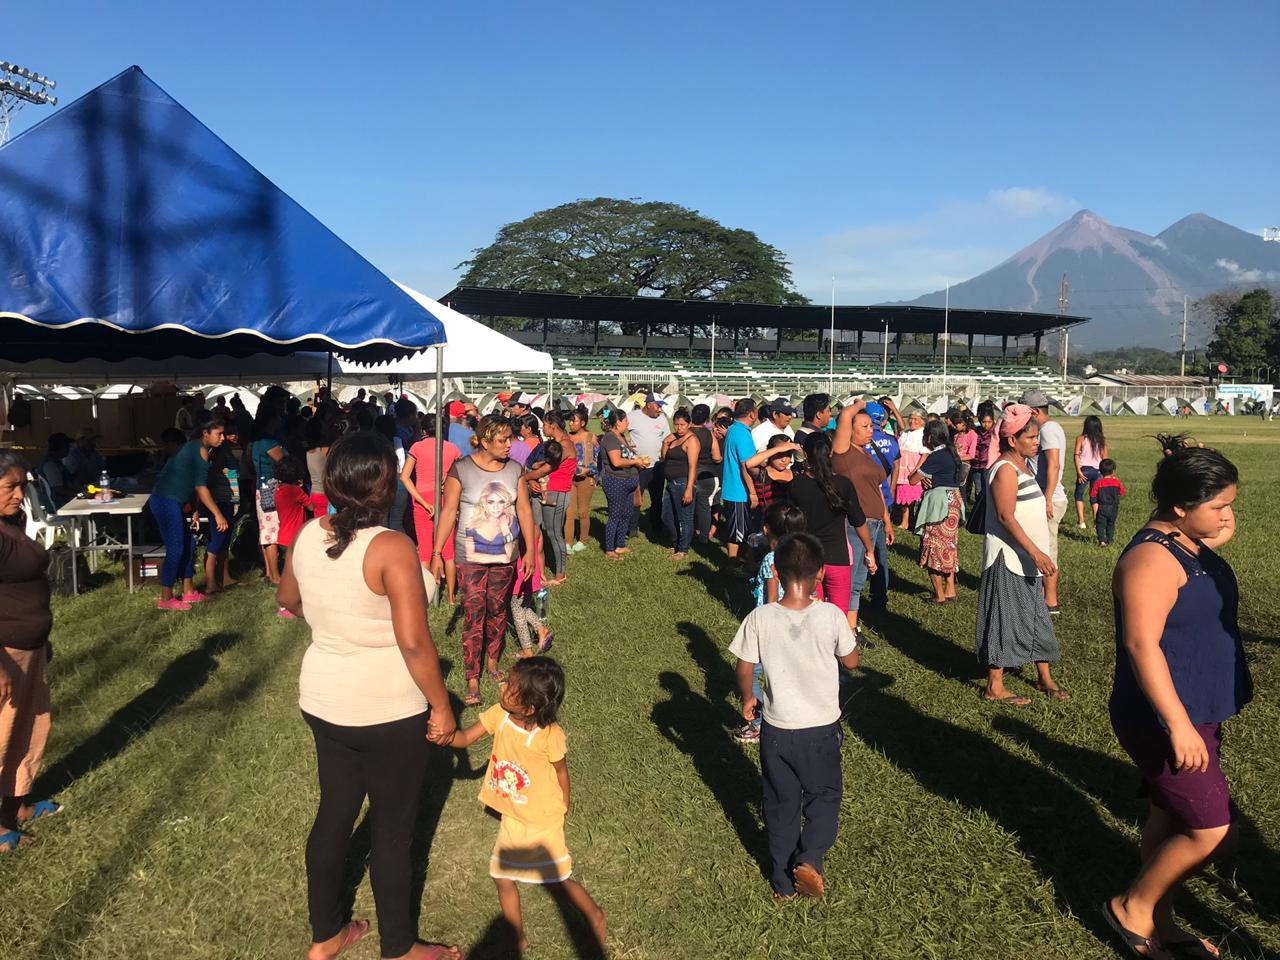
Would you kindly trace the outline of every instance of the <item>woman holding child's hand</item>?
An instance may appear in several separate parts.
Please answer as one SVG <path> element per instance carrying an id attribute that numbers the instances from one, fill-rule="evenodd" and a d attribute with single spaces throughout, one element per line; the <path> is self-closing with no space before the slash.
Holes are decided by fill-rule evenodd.
<path id="1" fill-rule="evenodd" d="M 427 620 L 426 590 L 417 551 L 409 537 L 382 526 L 396 491 L 397 462 L 390 442 L 377 433 L 359 431 L 342 437 L 329 449 L 323 487 L 336 513 L 313 520 L 301 528 L 288 554 L 277 597 L 280 604 L 310 625 L 312 636 L 301 667 L 299 705 L 315 740 L 321 802 L 305 849 L 311 934 L 310 960 L 333 957 L 368 934 L 369 923 L 347 920 L 344 869 L 353 826 L 368 796 L 373 840 L 371 863 L 383 958 L 459 958 L 455 949 L 417 943 L 410 845 L 431 743 L 450 742 L 457 728 Z"/>

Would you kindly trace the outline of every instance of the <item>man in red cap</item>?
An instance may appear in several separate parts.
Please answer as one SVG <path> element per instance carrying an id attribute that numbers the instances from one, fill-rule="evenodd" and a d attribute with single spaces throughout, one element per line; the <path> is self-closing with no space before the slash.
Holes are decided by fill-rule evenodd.
<path id="1" fill-rule="evenodd" d="M 464 422 L 468 406 L 464 401 L 454 400 L 449 403 L 446 411 L 450 422 L 447 433 L 447 440 L 456 445 L 464 456 L 469 456 L 472 449 L 470 440 L 474 433 Z"/>

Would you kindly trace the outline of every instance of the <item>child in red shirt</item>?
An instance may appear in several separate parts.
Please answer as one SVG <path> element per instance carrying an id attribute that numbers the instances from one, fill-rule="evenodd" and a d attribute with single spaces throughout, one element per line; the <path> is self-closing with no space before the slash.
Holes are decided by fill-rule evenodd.
<path id="1" fill-rule="evenodd" d="M 1117 465 L 1113 459 L 1105 458 L 1099 464 L 1100 479 L 1093 483 L 1090 494 L 1095 513 L 1095 525 L 1098 544 L 1103 547 L 1109 546 L 1114 538 L 1116 520 L 1121 499 L 1127 492 L 1121 481 L 1115 476 Z"/>
<path id="2" fill-rule="evenodd" d="M 285 456 L 274 465 L 274 476 L 278 484 L 274 496 L 279 525 L 276 540 L 279 548 L 288 548 L 306 521 L 308 512 L 314 514 L 321 508 L 317 499 L 306 492 L 304 485 L 310 476 L 303 462 L 293 456 Z M 282 619 L 293 619 L 293 614 L 281 606 L 277 612 Z"/>

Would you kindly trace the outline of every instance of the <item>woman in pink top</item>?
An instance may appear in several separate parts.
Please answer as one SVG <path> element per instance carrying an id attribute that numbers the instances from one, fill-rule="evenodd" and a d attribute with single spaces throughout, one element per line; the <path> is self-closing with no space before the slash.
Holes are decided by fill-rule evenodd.
<path id="1" fill-rule="evenodd" d="M 1097 415 L 1086 416 L 1082 428 L 1082 432 L 1077 438 L 1075 444 L 1076 486 L 1075 497 L 1079 529 L 1085 529 L 1085 503 L 1089 501 L 1092 484 L 1100 478 L 1099 464 L 1109 453 L 1108 444 L 1103 433 L 1102 422 Z M 1097 504 L 1093 504 L 1093 512 L 1096 517 Z"/>
<path id="2" fill-rule="evenodd" d="M 424 567 L 429 567 L 434 540 L 435 464 L 436 441 L 434 437 L 435 427 L 434 417 L 425 417 L 425 437 L 412 445 L 407 454 L 400 479 L 412 499 L 419 560 Z M 449 604 L 455 603 L 457 576 L 453 541 L 449 540 L 443 549 L 447 597 Z M 446 476 L 456 460 L 464 455 L 454 443 L 445 440 L 442 445 L 442 463 L 441 476 Z"/>
<path id="3" fill-rule="evenodd" d="M 951 437 L 961 461 L 960 478 L 960 487 L 967 495 L 968 485 L 973 463 L 977 450 L 979 437 L 974 427 L 972 419 L 968 414 L 956 411 L 949 418 Z"/>

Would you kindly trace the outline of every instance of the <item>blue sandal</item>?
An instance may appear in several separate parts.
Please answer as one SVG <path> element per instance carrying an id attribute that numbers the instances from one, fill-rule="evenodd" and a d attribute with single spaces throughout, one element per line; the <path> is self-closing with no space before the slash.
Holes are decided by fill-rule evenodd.
<path id="1" fill-rule="evenodd" d="M 37 802 L 33 805 L 33 812 L 31 816 L 22 822 L 27 824 L 39 819 L 56 815 L 62 811 L 62 805 L 52 800 L 46 799 Z"/>
<path id="2" fill-rule="evenodd" d="M 15 851 L 20 848 L 31 844 L 35 840 L 28 835 L 18 830 L 11 830 L 0 832 L 0 853 L 7 853 Z"/>

